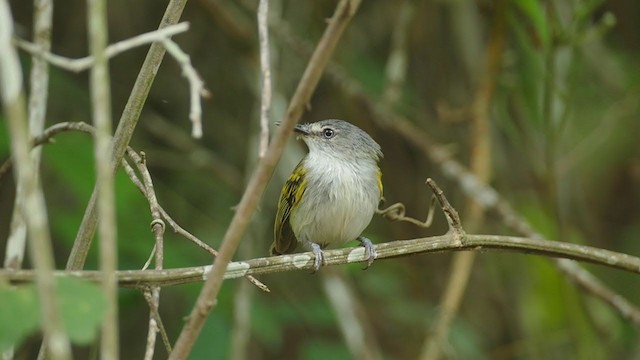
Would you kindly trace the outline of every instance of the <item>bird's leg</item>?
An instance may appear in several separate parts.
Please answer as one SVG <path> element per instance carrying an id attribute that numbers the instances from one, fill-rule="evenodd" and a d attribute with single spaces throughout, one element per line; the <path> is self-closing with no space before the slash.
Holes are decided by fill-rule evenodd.
<path id="1" fill-rule="evenodd" d="M 365 249 L 365 257 L 367 260 L 367 264 L 364 270 L 368 269 L 370 267 L 377 256 L 377 254 L 373 244 L 371 240 L 363 236 L 359 236 L 357 239 Z"/>
<path id="2" fill-rule="evenodd" d="M 317 272 L 324 263 L 324 254 L 319 244 L 312 242 L 308 242 L 306 244 L 309 251 L 314 252 L 313 253 L 315 257 L 314 264 L 314 268 L 313 273 Z"/>

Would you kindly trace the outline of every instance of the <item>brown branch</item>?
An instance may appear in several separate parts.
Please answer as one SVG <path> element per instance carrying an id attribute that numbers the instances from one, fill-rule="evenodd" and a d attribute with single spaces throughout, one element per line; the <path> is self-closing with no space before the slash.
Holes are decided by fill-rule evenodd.
<path id="1" fill-rule="evenodd" d="M 224 236 L 220 250 L 220 254 L 215 261 L 210 275 L 204 285 L 186 324 L 183 329 L 176 343 L 170 359 L 182 359 L 187 358 L 208 314 L 215 304 L 218 293 L 222 284 L 226 269 L 234 253 L 256 207 L 259 199 L 283 151 L 285 144 L 317 85 L 321 75 L 328 62 L 339 39 L 359 5 L 359 1 L 341 0 L 336 10 L 308 65 L 292 98 L 289 107 L 279 128 L 264 157 L 260 159 L 257 169 L 253 174 L 236 212 Z"/>

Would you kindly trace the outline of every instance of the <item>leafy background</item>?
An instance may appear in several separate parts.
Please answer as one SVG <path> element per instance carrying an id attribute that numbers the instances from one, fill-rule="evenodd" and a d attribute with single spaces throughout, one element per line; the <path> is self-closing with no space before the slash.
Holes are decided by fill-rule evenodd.
<path id="1" fill-rule="evenodd" d="M 362 86 L 372 101 L 387 101 L 384 95 L 389 86 L 385 72 L 402 9 L 409 6 L 410 16 L 406 29 L 407 74 L 399 100 L 390 105 L 451 150 L 461 162 L 467 162 L 471 145 L 470 108 L 486 73 L 485 55 L 492 36 L 503 36 L 498 72 L 489 76 L 496 89 L 489 106 L 492 184 L 547 238 L 587 244 L 633 254 L 640 254 L 640 120 L 640 67 L 640 2 L 634 0 L 510 1 L 458 1 L 406 0 L 399 2 L 365 1 L 341 40 L 333 60 Z M 255 161 L 260 82 L 255 14 L 256 2 L 199 0 L 188 3 L 182 19 L 191 23 L 191 31 L 176 37 L 211 91 L 213 97 L 204 103 L 204 139 L 190 140 L 188 88 L 175 61 L 167 56 L 159 70 L 131 145 L 146 152 L 160 203 L 182 226 L 217 248 Z M 478 257 L 459 313 L 444 349 L 447 358 L 630 358 L 640 356 L 637 330 L 609 307 L 577 290 L 544 259 L 519 254 L 488 252 Z M 324 293 L 321 274 L 283 273 L 261 277 L 273 292 L 265 294 L 238 280 L 226 283 L 191 357 L 195 359 L 232 357 L 235 324 L 234 311 L 239 311 L 238 294 L 250 296 L 247 359 L 349 358 L 334 310 Z M 440 308 L 439 300 L 447 281 L 452 254 L 446 253 L 379 261 L 364 273 L 357 265 L 343 268 L 385 359 L 416 358 Z M 454 206 L 461 210 L 469 200 L 443 172 L 397 134 L 376 124 L 367 108 L 335 82 L 324 77 L 302 119 L 309 122 L 331 117 L 347 119 L 369 132 L 383 147 L 385 196 L 389 202 L 405 202 L 410 215 L 423 218 L 431 198 L 423 179 L 431 176 L 440 183 Z M 83 134 L 63 134 L 43 151 L 42 171 L 58 268 L 63 267 L 94 183 L 92 141 Z M 336 2 L 271 1 L 274 89 L 273 120 L 279 120 L 309 58 L 277 34 L 285 26 L 300 43 L 314 44 L 323 32 Z M 153 246 L 148 204 L 121 172 L 116 178 L 120 269 L 140 269 Z M 272 223 L 280 185 L 306 150 L 293 140 L 268 187 L 236 259 L 265 256 L 272 238 Z M 91 121 L 87 73 L 74 74 L 52 67 L 47 122 Z M 157 28 L 166 2 L 109 0 L 109 38 L 111 43 Z M 76 58 L 87 55 L 85 1 L 55 2 L 52 52 Z M 142 358 L 149 310 L 139 291 L 122 289 L 119 296 L 122 358 Z M 122 110 L 148 48 L 137 48 L 110 60 L 114 124 Z M 160 312 L 170 337 L 174 341 L 201 287 L 200 283 L 163 289 Z M 375 218 L 365 234 L 377 242 L 441 234 L 447 227 L 441 218 L 428 230 Z M 165 267 L 195 266 L 212 262 L 208 255 L 183 239 L 167 232 Z M 593 266 L 586 267 L 631 302 L 639 302 L 637 276 Z M 0 179 L 0 257 L 4 256 L 14 193 L 13 178 Z M 31 39 L 32 3 L 10 1 L 19 37 Z M 497 218 L 489 216 L 475 230 L 482 233 L 509 233 Z M 34 334 L 18 348 L 18 358 L 33 358 L 40 341 Z M 9 157 L 8 135 L 4 122 L 0 122 L 0 160 Z M 91 346 L 76 346 L 81 359 L 96 352 Z M 86 268 L 96 269 L 96 252 L 93 248 Z M 31 58 L 22 53 L 22 66 L 27 74 Z M 155 355 L 163 357 L 160 343 Z"/>

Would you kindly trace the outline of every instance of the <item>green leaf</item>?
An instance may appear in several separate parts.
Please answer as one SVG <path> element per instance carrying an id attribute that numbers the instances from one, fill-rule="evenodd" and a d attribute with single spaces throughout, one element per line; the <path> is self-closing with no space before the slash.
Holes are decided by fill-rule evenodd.
<path id="1" fill-rule="evenodd" d="M 349 352 L 344 345 L 337 342 L 325 340 L 326 339 L 311 339 L 303 345 L 301 358 L 309 360 L 324 359 L 348 359 L 351 357 Z"/>
<path id="2" fill-rule="evenodd" d="M 59 300 L 62 313 L 65 330 L 72 341 L 78 343 L 89 343 L 95 338 L 100 325 L 104 316 L 106 309 L 106 300 L 101 290 L 97 285 L 77 279 L 67 278 L 59 278 L 58 285 Z"/>
<path id="3" fill-rule="evenodd" d="M 102 292 L 98 286 L 78 279 L 66 278 L 58 278 L 57 283 L 58 299 L 65 331 L 73 342 L 82 344 L 90 342 L 95 338 L 106 309 L 106 302 Z M 0 352 L 18 344 L 21 340 L 35 332 L 41 325 L 41 317 L 39 299 L 35 285 L 26 285 L 17 287 L 5 286 L 0 286 L 0 339 Z"/>
<path id="4" fill-rule="evenodd" d="M 535 30 L 537 36 L 544 50 L 547 48 L 550 42 L 549 37 L 549 33 L 546 18 L 545 11 L 542 3 L 537 0 L 517 0 L 515 3 L 529 20 L 530 20 Z"/>
<path id="5" fill-rule="evenodd" d="M 20 340 L 34 332 L 38 329 L 40 322 L 40 311 L 38 303 L 36 290 L 33 285 L 16 287 L 0 286 L 0 325 L 0 352 L 7 350 L 12 346 L 18 344 Z"/>

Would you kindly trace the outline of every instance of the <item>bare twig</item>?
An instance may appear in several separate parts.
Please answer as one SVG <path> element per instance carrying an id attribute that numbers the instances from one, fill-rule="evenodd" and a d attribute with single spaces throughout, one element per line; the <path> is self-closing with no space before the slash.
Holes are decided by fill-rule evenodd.
<path id="1" fill-rule="evenodd" d="M 180 65 L 182 69 L 183 74 L 187 79 L 189 83 L 190 93 L 190 112 L 189 117 L 192 123 L 192 136 L 195 138 L 202 138 L 202 114 L 201 97 L 205 98 L 210 96 L 209 91 L 205 88 L 202 80 L 192 65 L 190 58 L 186 53 L 182 51 L 176 43 L 169 39 L 163 39 L 162 44 Z"/>
<path id="2" fill-rule="evenodd" d="M 139 73 L 114 135 L 111 164 L 111 170 L 114 172 L 123 157 L 136 125 L 158 68 L 165 54 L 165 49 L 161 44 L 153 43 Z M 96 190 L 94 189 L 86 209 L 69 257 L 66 268 L 71 270 L 83 268 L 96 227 L 97 216 L 96 211 Z M 160 25 L 160 30 L 177 23 L 186 4 L 186 0 L 170 0 Z"/>
<path id="3" fill-rule="evenodd" d="M 439 203 L 444 213 L 446 219 L 449 226 L 449 232 L 453 233 L 455 238 L 459 239 L 461 243 L 464 241 L 465 232 L 462 227 L 460 218 L 458 213 L 456 209 L 452 207 L 444 195 L 443 191 L 438 187 L 434 180 L 428 178 L 425 183 L 430 187 Z"/>
<path id="4" fill-rule="evenodd" d="M 157 221 L 152 222 L 152 229 L 154 229 L 154 233 L 160 229 L 153 228 L 157 225 L 162 225 L 162 232 L 164 232 L 164 223 L 161 218 L 163 218 L 172 228 L 174 232 L 179 234 L 191 241 L 198 246 L 214 256 L 218 256 L 218 252 L 189 232 L 183 228 L 160 206 L 155 198 L 155 194 L 152 195 L 153 199 L 148 198 L 149 189 L 148 185 L 142 183 L 137 177 L 135 173 L 128 163 L 123 159 L 122 164 L 127 174 L 131 180 L 149 201 L 151 205 L 152 201 L 157 212 L 161 217 L 154 217 Z M 246 279 L 263 291 L 270 292 L 270 290 L 266 285 L 249 274 Z M 128 147 L 127 152 L 132 159 L 137 163 L 143 159 L 132 149 Z M 145 167 L 146 176 L 149 178 L 145 181 L 151 183 L 151 177 Z M 157 240 L 152 253 L 157 255 Z"/>
<path id="5" fill-rule="evenodd" d="M 151 226 L 151 230 L 154 235 L 155 241 L 152 252 L 155 256 L 155 263 L 154 270 L 163 270 L 164 240 L 165 224 L 161 217 L 160 206 L 157 200 L 151 176 L 146 166 L 145 155 L 142 151 L 140 155 L 129 149 L 128 148 L 127 154 L 133 161 L 136 164 L 143 181 L 144 193 L 148 201 L 152 218 Z M 154 286 L 143 292 L 150 308 L 149 321 L 145 359 L 152 359 L 155 347 L 156 335 L 159 330 L 159 324 L 161 324 L 161 319 L 158 312 L 160 299 L 160 287 Z"/>
<path id="6" fill-rule="evenodd" d="M 107 302 L 105 318 L 102 324 L 100 352 L 102 359 L 114 359 L 119 358 L 118 313 L 117 281 L 115 273 L 118 267 L 117 252 L 114 175 L 110 168 L 110 162 L 112 127 L 110 84 L 108 61 L 105 51 L 108 39 L 106 4 L 106 0 L 89 0 L 88 5 L 88 12 L 87 17 L 90 48 L 94 61 L 91 70 L 90 84 L 95 132 L 96 185 L 98 194 L 99 236 L 99 266 L 102 273 L 102 286 Z"/>
<path id="7" fill-rule="evenodd" d="M 271 101 L 272 93 L 271 86 L 270 51 L 268 27 L 268 16 L 269 0 L 260 0 L 257 15 L 260 44 L 260 66 L 262 77 L 261 102 L 260 123 L 259 158 L 263 158 L 268 148 L 269 130 L 269 113 L 271 106 Z"/>
<path id="8" fill-rule="evenodd" d="M 32 59 L 32 67 L 30 77 L 30 85 L 31 93 L 29 98 L 28 111 L 29 132 L 32 137 L 41 134 L 44 128 L 47 105 L 49 77 L 49 71 L 47 62 L 35 56 Z M 24 256 L 26 241 L 26 223 L 20 210 L 24 201 L 23 190 L 20 184 L 16 190 L 16 194 L 11 221 L 11 230 L 7 240 L 4 267 L 21 268 Z M 49 50 L 51 46 L 53 4 L 52 0 L 36 0 L 34 4 L 34 21 L 33 30 L 34 42 L 44 49 Z M 39 169 L 41 154 L 40 149 L 33 149 L 30 154 L 34 162 L 34 168 Z M 36 182 L 40 182 L 39 171 L 33 173 L 36 178 Z"/>
<path id="9" fill-rule="evenodd" d="M 632 273 L 640 274 L 640 258 L 630 255 L 593 247 L 557 241 L 510 236 L 471 234 L 466 234 L 462 245 L 451 232 L 443 235 L 405 240 L 398 240 L 376 244 L 377 259 L 386 259 L 420 254 L 439 253 L 450 251 L 483 250 L 512 251 L 512 252 L 570 259 L 586 262 Z M 119 284 L 124 287 L 141 288 L 152 286 L 167 286 L 205 281 L 211 275 L 212 265 L 193 267 L 158 270 L 122 270 L 117 272 Z M 313 269 L 313 252 L 303 252 L 294 254 L 245 260 L 229 263 L 223 274 L 224 279 L 233 279 L 251 275 L 257 275 L 293 271 L 308 271 Z M 351 247 L 326 251 L 328 265 L 341 265 L 349 263 L 362 263 L 367 261 L 362 246 Z M 35 274 L 33 270 L 0 270 L 0 279 L 14 283 L 33 282 Z M 91 281 L 99 281 L 100 273 L 96 271 L 56 271 L 54 275 L 80 278 Z M 629 312 L 629 319 L 640 326 L 640 316 L 635 312 Z"/>
<path id="10" fill-rule="evenodd" d="M 163 343 L 168 354 L 171 353 L 171 344 L 170 342 L 161 318 L 159 314 L 158 304 L 154 301 L 152 293 L 148 290 L 144 290 L 143 293 L 145 299 L 150 309 L 152 321 L 150 319 L 150 326 L 152 323 L 154 330 L 152 334 L 151 327 L 147 337 L 155 336 L 155 332 L 160 332 Z M 148 349 L 155 344 L 155 340 L 151 341 L 148 339 L 147 343 L 147 347 L 144 359 L 153 359 L 153 349 Z"/>
<path id="11" fill-rule="evenodd" d="M 110 59 L 124 52 L 134 48 L 154 42 L 158 42 L 169 38 L 174 35 L 185 32 L 189 29 L 189 23 L 184 22 L 142 34 L 116 43 L 108 46 L 105 50 L 106 57 Z M 13 41 L 17 47 L 35 56 L 40 57 L 53 65 L 66 70 L 74 72 L 79 72 L 84 71 L 92 67 L 94 60 L 94 56 L 89 56 L 77 59 L 71 59 L 50 53 L 49 49 L 39 44 L 33 44 L 23 40 L 15 38 Z"/>
<path id="12" fill-rule="evenodd" d="M 189 318 L 176 343 L 169 359 L 183 359 L 187 357 L 203 325 L 207 315 L 215 304 L 215 300 L 220 289 L 226 269 L 250 220 L 250 218 L 284 148 L 286 142 L 316 87 L 322 73 L 330 58 L 341 35 L 360 4 L 359 1 L 341 0 L 335 12 L 309 63 L 291 100 L 290 105 L 280 126 L 264 157 L 259 161 L 257 169 L 253 174 L 236 212 L 223 239 L 219 255 L 214 263 L 211 273 L 204 285 Z"/>
<path id="13" fill-rule="evenodd" d="M 431 201 L 426 220 L 422 221 L 416 219 L 411 217 L 406 216 L 406 209 L 404 204 L 399 202 L 391 205 L 384 209 L 377 209 L 376 213 L 391 221 L 401 221 L 408 222 L 417 226 L 424 228 L 428 228 L 432 225 L 435 207 L 436 196 L 433 196 Z"/>
<path id="14" fill-rule="evenodd" d="M 33 158 L 29 155 L 30 150 L 24 97 L 22 85 L 22 72 L 17 53 L 10 40 L 13 33 L 13 21 L 9 5 L 6 0 L 0 0 L 0 97 L 6 118 L 11 137 L 12 154 L 16 168 L 15 176 L 17 184 L 21 186 L 24 192 L 24 201 L 21 210 L 26 221 L 29 235 L 29 246 L 30 256 L 36 270 L 36 282 L 42 315 L 43 328 L 49 352 L 54 359 L 70 359 L 70 348 L 69 341 L 64 332 L 59 312 L 55 280 L 53 275 L 54 265 L 53 254 L 45 203 L 43 194 L 34 174 L 37 170 Z"/>

